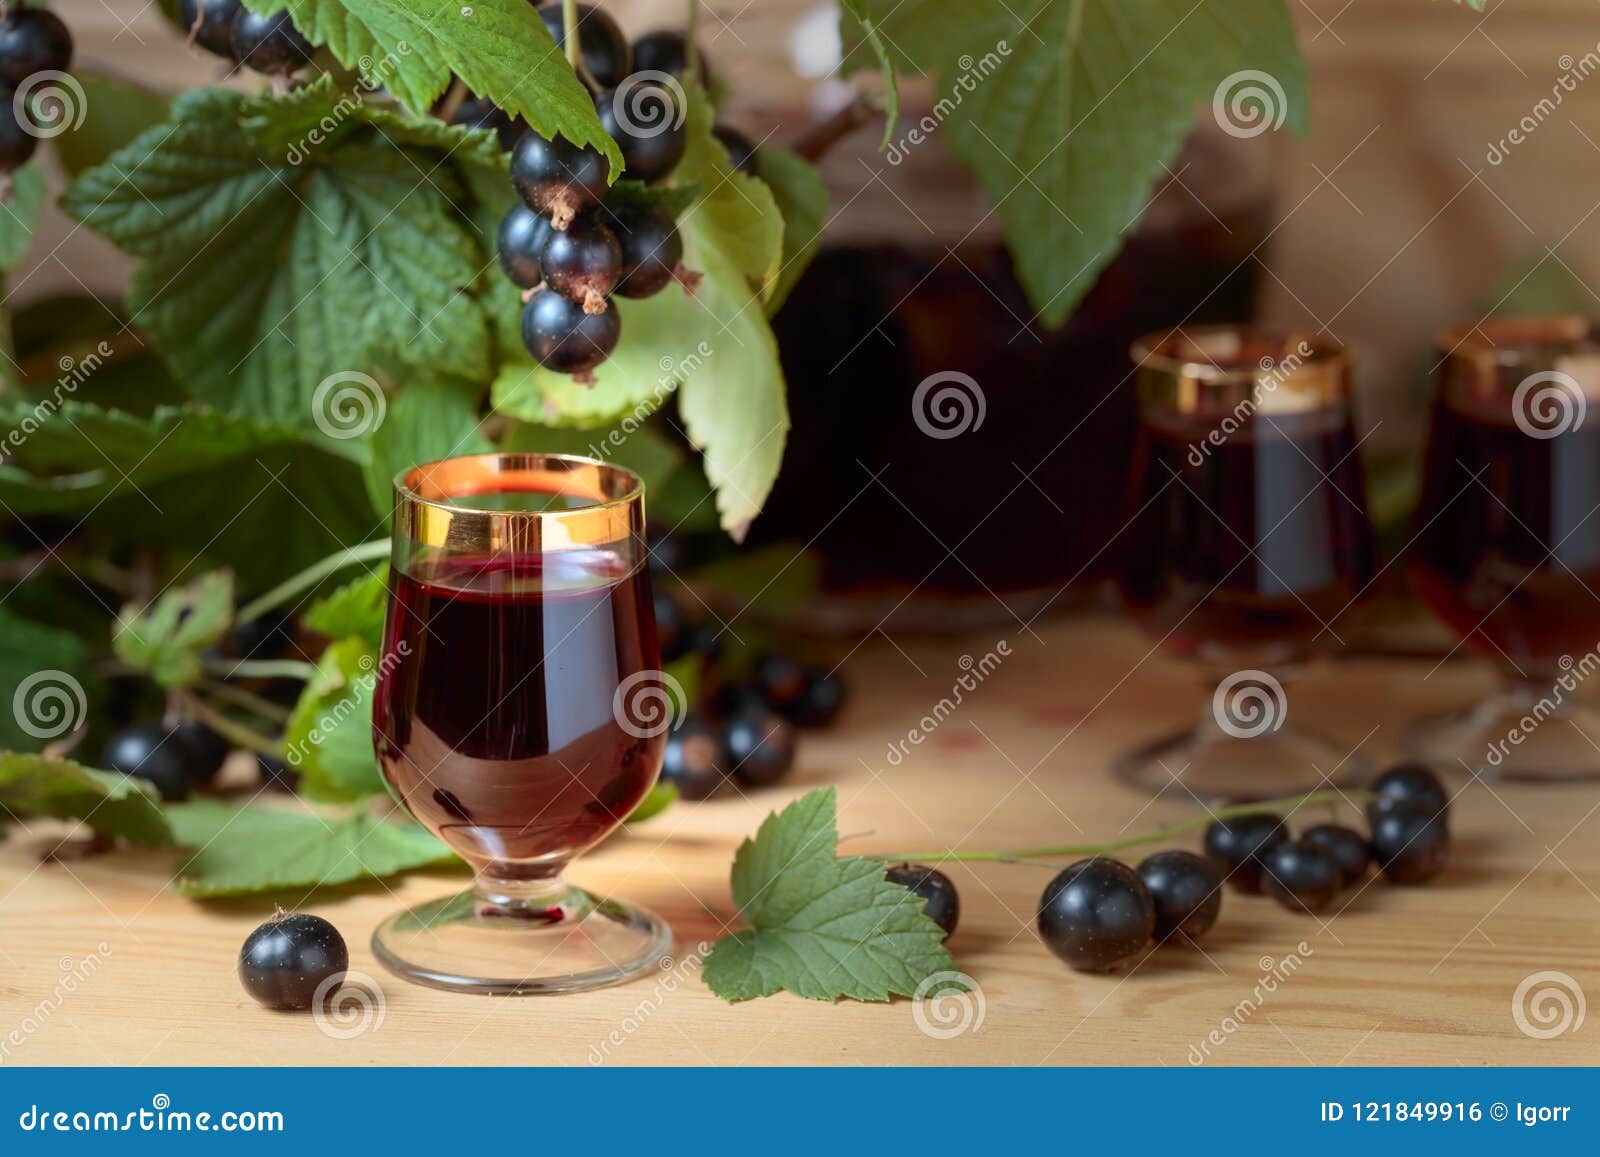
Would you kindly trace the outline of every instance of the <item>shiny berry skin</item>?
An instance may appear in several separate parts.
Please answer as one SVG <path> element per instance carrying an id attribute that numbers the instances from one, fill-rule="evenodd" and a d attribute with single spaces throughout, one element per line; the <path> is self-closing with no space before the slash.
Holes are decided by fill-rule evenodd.
<path id="1" fill-rule="evenodd" d="M 944 932 L 946 938 L 955 932 L 959 922 L 960 912 L 959 896 L 953 882 L 943 873 L 931 867 L 903 863 L 889 867 L 886 872 L 886 881 L 905 887 L 924 900 L 924 914 L 934 921 Z"/>
<path id="2" fill-rule="evenodd" d="M 1281 818 L 1273 813 L 1259 812 L 1216 820 L 1206 828 L 1204 839 L 1204 850 L 1228 883 L 1241 892 L 1258 894 L 1262 889 L 1261 857 L 1274 848 L 1288 841 L 1288 832 Z"/>
<path id="3" fill-rule="evenodd" d="M 753 674 L 767 701 L 774 710 L 787 715 L 804 692 L 807 678 L 807 670 L 796 659 L 780 653 L 769 653 L 761 656 L 756 662 Z"/>
<path id="4" fill-rule="evenodd" d="M 1448 818 L 1449 793 L 1440 779 L 1429 767 L 1419 763 L 1405 763 L 1385 771 L 1369 786 L 1374 796 L 1367 809 L 1369 822 L 1380 812 L 1396 804 L 1411 806 L 1444 819 Z"/>
<path id="5" fill-rule="evenodd" d="M 19 121 L 15 101 L 11 99 L 0 99 L 0 147 L 0 172 L 8 173 L 18 168 L 29 160 L 36 151 L 40 139 L 30 125 Z"/>
<path id="6" fill-rule="evenodd" d="M 580 304 L 587 314 L 605 313 L 609 307 L 607 299 L 622 274 L 623 262 L 621 246 L 610 229 L 589 213 L 575 219 L 566 230 L 552 230 L 544 245 L 539 261 L 546 285 L 570 300 Z"/>
<path id="7" fill-rule="evenodd" d="M 680 605 L 672 595 L 665 592 L 655 592 L 652 601 L 660 652 L 664 661 L 671 661 L 683 653 L 683 635 L 686 625 L 686 620 Z"/>
<path id="8" fill-rule="evenodd" d="M 640 299 L 651 297 L 672 281 L 683 257 L 683 242 L 675 223 L 669 215 L 659 207 L 643 203 L 623 203 L 609 209 L 609 222 L 622 250 L 622 272 L 614 293 L 625 298 Z"/>
<path id="9" fill-rule="evenodd" d="M 518 203 L 511 207 L 502 220 L 497 233 L 497 255 L 502 269 L 511 282 L 521 288 L 531 288 L 542 280 L 541 257 L 546 243 L 555 231 L 548 220 L 523 204 Z"/>
<path id="10" fill-rule="evenodd" d="M 799 726 L 809 728 L 829 726 L 836 718 L 848 697 L 845 683 L 838 675 L 821 669 L 813 668 L 806 671 L 804 689 L 785 714 Z"/>
<path id="11" fill-rule="evenodd" d="M 723 718 L 728 718 L 745 711 L 768 711 L 770 706 L 764 693 L 758 684 L 748 679 L 738 679 L 724 683 L 716 692 L 712 704 L 714 713 Z"/>
<path id="12" fill-rule="evenodd" d="M 630 46 L 620 27 L 610 15 L 594 5 L 579 3 L 576 7 L 577 30 L 583 65 L 601 88 L 615 87 L 632 69 Z M 565 29 L 563 6 L 559 1 L 539 5 L 537 11 L 558 47 L 564 51 Z"/>
<path id="13" fill-rule="evenodd" d="M 662 29 L 643 34 L 634 40 L 632 47 L 632 70 L 637 73 L 658 72 L 680 77 L 688 70 L 688 42 L 684 34 L 673 29 Z M 703 87 L 711 87 L 705 52 L 697 52 L 698 74 Z"/>
<path id="14" fill-rule="evenodd" d="M 725 783 L 727 760 L 719 730 L 698 713 L 690 713 L 678 727 L 668 733 L 661 771 L 661 780 L 676 787 L 681 798 L 688 800 L 700 800 L 708 797 Z"/>
<path id="15" fill-rule="evenodd" d="M 749 175 L 756 175 L 756 146 L 752 140 L 739 130 L 725 126 L 718 126 L 713 129 L 713 134 L 725 147 L 729 155 L 730 162 L 735 171 Z"/>
<path id="16" fill-rule="evenodd" d="M 348 968 L 348 952 L 344 939 L 332 924 L 317 916 L 305 914 L 281 914 L 259 926 L 245 940 L 238 959 L 238 974 L 245 991 L 266 1008 L 284 1011 L 300 1011 L 312 1008 L 318 999 L 325 1000 L 335 992 Z"/>
<path id="17" fill-rule="evenodd" d="M 1340 867 L 1341 887 L 1349 887 L 1365 878 L 1371 862 L 1371 847 L 1366 837 L 1353 829 L 1337 824 L 1328 823 L 1314 826 L 1302 833 L 1301 842 L 1318 847 L 1329 854 Z"/>
<path id="18" fill-rule="evenodd" d="M 197 786 L 209 785 L 214 780 L 230 751 L 228 741 L 209 727 L 197 721 L 185 721 L 173 730 L 171 739 L 184 750 L 185 773 L 189 784 Z"/>
<path id="19" fill-rule="evenodd" d="M 792 769 L 795 757 L 796 735 L 793 726 L 781 716 L 767 711 L 756 710 L 740 712 L 729 719 L 724 727 L 723 740 L 733 776 L 742 784 L 749 787 L 766 787 L 780 782 Z"/>
<path id="20" fill-rule="evenodd" d="M 0 81 L 8 88 L 19 86 L 36 73 L 44 71 L 65 71 L 70 67 L 73 51 L 73 40 L 70 32 L 59 16 L 45 8 L 25 7 L 13 2 L 0 25 Z"/>
<path id="21" fill-rule="evenodd" d="M 1262 856 L 1263 867 L 1262 890 L 1285 908 L 1308 913 L 1320 912 L 1332 902 L 1341 888 L 1341 869 L 1334 857 L 1319 846 L 1301 840 L 1276 846 Z"/>
<path id="22" fill-rule="evenodd" d="M 104 769 L 141 778 L 152 784 L 165 801 L 181 801 L 189 794 L 189 752 L 185 745 L 176 739 L 162 723 L 157 721 L 123 730 L 110 737 L 102 754 L 101 765 Z"/>
<path id="23" fill-rule="evenodd" d="M 1204 857 L 1186 851 L 1173 850 L 1154 853 L 1138 865 L 1137 872 L 1152 897 L 1155 907 L 1154 938 L 1159 944 L 1173 938 L 1194 940 L 1201 936 L 1215 924 L 1222 906 L 1222 880 L 1214 865 Z"/>
<path id="24" fill-rule="evenodd" d="M 1137 872 L 1121 862 L 1099 857 L 1077 862 L 1062 871 L 1043 889 L 1037 919 L 1037 931 L 1048 949 L 1075 970 L 1095 972 L 1105 970 L 1140 953 L 1153 935 L 1155 924 L 1155 902 Z"/>
<path id="25" fill-rule="evenodd" d="M 1448 827 L 1442 815 L 1402 803 L 1395 803 L 1372 820 L 1372 847 L 1374 860 L 1390 882 L 1405 885 L 1419 885 L 1427 882 L 1444 869 L 1449 860 L 1450 838 Z"/>
<path id="26" fill-rule="evenodd" d="M 265 75 L 287 76 L 310 62 L 316 49 L 295 27 L 287 11 L 263 15 L 241 8 L 234 18 L 231 29 L 232 56 L 241 64 Z"/>
<path id="27" fill-rule="evenodd" d="M 648 182 L 663 178 L 675 168 L 687 149 L 688 137 L 683 112 L 670 88 L 652 81 L 640 81 L 596 94 L 595 107 L 602 127 L 617 143 L 624 159 L 624 178 Z"/>
<path id="28" fill-rule="evenodd" d="M 231 22 L 242 6 L 240 0 L 178 0 L 178 25 L 186 37 L 193 31 L 195 44 L 206 51 L 224 58 L 232 59 Z"/>
<path id="29" fill-rule="evenodd" d="M 599 202 L 607 191 L 611 164 L 601 153 L 588 146 L 579 147 L 560 137 L 548 139 L 530 130 L 524 133 L 513 148 L 510 168 L 512 183 L 527 206 L 550 218 L 556 229 L 566 229 L 578 212 Z"/>
<path id="30" fill-rule="evenodd" d="M 546 288 L 535 292 L 524 307 L 521 320 L 522 337 L 526 350 L 545 368 L 564 374 L 584 374 L 601 364 L 615 348 L 620 332 L 620 320 L 614 307 L 609 304 L 603 313 L 592 314 L 553 289 Z"/>

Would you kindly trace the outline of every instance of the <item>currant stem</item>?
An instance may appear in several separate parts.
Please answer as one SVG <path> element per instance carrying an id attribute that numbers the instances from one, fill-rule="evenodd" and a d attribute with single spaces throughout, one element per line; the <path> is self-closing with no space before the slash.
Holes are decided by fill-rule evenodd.
<path id="1" fill-rule="evenodd" d="M 281 758 L 283 750 L 280 744 L 250 728 L 235 722 L 214 709 L 192 693 L 183 691 L 186 708 L 203 723 L 235 745 L 258 753 Z"/>
<path id="2" fill-rule="evenodd" d="M 690 77 L 698 77 L 698 47 L 697 38 L 700 13 L 700 0 L 688 0 L 688 10 L 686 20 L 686 48 L 685 52 L 686 72 Z"/>
<path id="3" fill-rule="evenodd" d="M 206 673 L 226 677 L 251 678 L 287 678 L 308 681 L 316 672 L 315 665 L 306 661 L 288 659 L 274 660 L 244 660 L 232 661 L 226 659 L 205 663 Z"/>
<path id="4" fill-rule="evenodd" d="M 569 63 L 580 78 L 597 90 L 600 86 L 583 62 L 579 32 L 576 0 L 562 0 L 563 34 L 565 53 Z"/>
<path id="5" fill-rule="evenodd" d="M 1371 798 L 1371 793 L 1364 790 L 1339 791 L 1331 790 L 1245 804 L 1236 804 L 1208 810 L 1205 814 L 1156 831 L 1097 844 L 1062 845 L 1003 851 L 928 851 L 901 853 L 873 854 L 870 858 L 888 861 L 928 863 L 949 862 L 988 862 L 1050 867 L 1055 868 L 1060 865 L 1038 863 L 1048 858 L 1066 856 L 1089 856 L 1114 852 L 1121 849 L 1163 842 L 1206 827 L 1215 820 L 1247 815 L 1261 811 L 1294 810 L 1304 806 L 1340 802 L 1361 803 Z"/>
<path id="6" fill-rule="evenodd" d="M 285 603 L 303 591 L 315 586 L 328 576 L 347 566 L 387 557 L 391 549 L 390 542 L 386 539 L 372 541 L 335 553 L 291 577 L 238 610 L 235 621 L 239 623 L 249 622 Z"/>

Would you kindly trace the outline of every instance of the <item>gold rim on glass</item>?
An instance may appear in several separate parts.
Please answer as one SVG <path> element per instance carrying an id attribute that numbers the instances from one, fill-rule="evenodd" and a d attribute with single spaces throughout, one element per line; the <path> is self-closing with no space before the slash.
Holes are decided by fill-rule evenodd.
<path id="1" fill-rule="evenodd" d="M 1219 413 L 1244 404 L 1267 414 L 1306 411 L 1344 403 L 1349 397 L 1350 358 L 1342 342 L 1310 332 L 1272 332 L 1245 325 L 1200 325 L 1158 331 L 1136 339 L 1131 348 L 1141 401 L 1186 413 Z"/>

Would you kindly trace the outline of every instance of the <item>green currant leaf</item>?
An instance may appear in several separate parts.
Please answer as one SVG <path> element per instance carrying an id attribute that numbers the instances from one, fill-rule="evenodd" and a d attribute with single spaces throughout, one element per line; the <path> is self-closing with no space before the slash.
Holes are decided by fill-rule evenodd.
<path id="1" fill-rule="evenodd" d="M 168 98 L 134 83 L 86 68 L 75 67 L 71 77 L 82 88 L 84 116 L 81 123 L 60 133 L 53 141 L 56 154 L 69 175 L 75 176 L 100 163 L 148 129 L 164 122 L 169 115 L 170 103 Z"/>
<path id="2" fill-rule="evenodd" d="M 944 136 L 957 157 L 973 168 L 998 208 L 1023 287 L 1046 325 L 1063 322 L 1121 246 L 1122 235 L 1138 221 L 1151 189 L 1193 125 L 1197 107 L 1211 105 L 1223 83 L 1237 80 L 1240 95 L 1255 81 L 1269 119 L 1303 131 L 1309 110 L 1305 64 L 1297 46 L 1293 21 L 1283 0 L 1219 0 L 1197 5 L 1188 0 L 1017 0 L 1007 5 L 974 5 L 968 0 L 859 0 L 902 69 L 937 74 L 930 135 Z M 925 148 L 903 134 L 892 147 Z"/>
<path id="3" fill-rule="evenodd" d="M 750 929 L 719 939 L 706 959 L 702 975 L 711 991 L 730 1002 L 770 995 L 783 989 L 809 999 L 886 1001 L 895 995 L 912 996 L 923 981 L 937 973 L 956 971 L 953 959 L 942 943 L 943 931 L 923 913 L 923 901 L 906 888 L 887 882 L 883 862 L 853 857 L 838 858 L 835 788 L 816 789 L 762 823 L 756 837 L 743 841 L 730 874 L 733 898 Z"/>
<path id="4" fill-rule="evenodd" d="M 122 837 L 133 843 L 148 846 L 168 846 L 174 841 L 154 787 L 137 778 L 88 768 L 71 760 L 0 750 L 0 820 L 33 816 L 81 820 L 98 833 Z"/>
<path id="5" fill-rule="evenodd" d="M 48 742 L 64 739 L 86 721 L 88 699 L 85 689 L 87 648 L 80 638 L 68 631 L 36 622 L 0 606 L 0 748 L 36 751 Z"/>
<path id="6" fill-rule="evenodd" d="M 331 645 L 319 659 L 315 673 L 305 686 L 285 730 L 284 741 L 288 764 L 301 774 L 300 792 L 308 798 L 329 801 L 350 800 L 383 793 L 386 788 L 373 748 L 372 707 L 378 668 L 377 654 L 358 636 Z"/>
<path id="7" fill-rule="evenodd" d="M 233 613 L 233 578 L 228 571 L 216 571 L 203 575 L 187 586 L 169 589 L 152 604 L 143 608 L 130 604 L 120 612 L 113 629 L 112 650 L 125 662 L 147 672 L 158 684 L 168 688 L 187 686 L 199 678 L 202 670 L 201 653 L 216 644 L 231 625 Z"/>
<path id="8" fill-rule="evenodd" d="M 368 493 L 378 517 L 387 519 L 394 510 L 394 477 L 416 465 L 448 457 L 486 452 L 491 448 L 489 441 L 480 433 L 474 388 L 464 388 L 458 384 L 421 380 L 408 383 L 388 409 L 384 420 L 372 436 L 372 458 L 365 471 Z"/>
<path id="9" fill-rule="evenodd" d="M 38 221 L 45 190 L 44 179 L 38 165 L 31 162 L 12 173 L 12 187 L 10 196 L 0 203 L 0 272 L 9 272 L 17 268 L 27 257 Z"/>
<path id="10" fill-rule="evenodd" d="M 845 25 L 844 34 L 847 43 L 853 43 L 858 37 L 868 45 L 876 58 L 884 82 L 886 119 L 883 140 L 885 147 L 890 142 L 898 123 L 900 108 L 900 98 L 895 63 L 867 0 L 841 0 L 841 22 Z"/>
<path id="11" fill-rule="evenodd" d="M 334 639 L 356 636 L 375 654 L 382 646 L 382 637 L 386 614 L 388 570 L 385 565 L 362 577 L 351 581 L 311 605 L 302 616 L 302 622 L 307 628 Z"/>
<path id="12" fill-rule="evenodd" d="M 758 175 L 774 196 L 784 224 L 781 265 L 774 284 L 765 302 L 765 311 L 769 317 L 775 314 L 820 247 L 829 204 L 828 191 L 816 167 L 789 150 L 768 143 L 757 150 L 756 159 Z"/>
<path id="13" fill-rule="evenodd" d="M 247 8 L 267 13 L 287 8 L 297 28 L 314 43 L 325 45 L 336 59 L 374 85 L 382 85 L 420 115 L 444 94 L 454 75 L 470 90 L 524 121 L 547 138 L 558 134 L 576 143 L 591 145 L 609 156 L 614 174 L 624 167 L 619 149 L 603 130 L 588 93 L 528 0 L 473 0 L 469 3 L 440 3 L 436 0 L 248 0 Z"/>
<path id="14" fill-rule="evenodd" d="M 453 853 L 410 820 L 388 821 L 364 812 L 337 819 L 307 811 L 272 808 L 260 805 L 236 807 L 218 800 L 195 800 L 166 808 L 178 844 L 196 851 L 176 871 L 176 886 L 181 893 L 195 898 L 215 898 L 332 886 L 367 879 L 382 879 L 410 870 L 456 863 Z"/>

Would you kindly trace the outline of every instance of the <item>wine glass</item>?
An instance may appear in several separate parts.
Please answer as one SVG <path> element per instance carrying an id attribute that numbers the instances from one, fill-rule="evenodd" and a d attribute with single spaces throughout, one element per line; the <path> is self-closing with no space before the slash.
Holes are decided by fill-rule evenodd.
<path id="1" fill-rule="evenodd" d="M 1410 570 L 1420 596 L 1463 642 L 1495 664 L 1502 687 L 1475 705 L 1418 721 L 1401 736 L 1406 753 L 1440 766 L 1516 780 L 1567 780 L 1600 777 L 1600 712 L 1575 700 L 1580 684 L 1600 667 L 1600 423 L 1585 412 L 1600 393 L 1600 336 L 1595 323 L 1575 316 L 1493 320 L 1445 331 L 1439 338 L 1440 353 L 1421 498 L 1415 521 Z"/>
<path id="2" fill-rule="evenodd" d="M 1366 774 L 1367 763 L 1345 747 L 1288 725 L 1285 688 L 1316 649 L 1339 643 L 1339 624 L 1372 579 L 1373 553 L 1363 471 L 1351 420 L 1349 356 L 1337 342 L 1307 334 L 1272 335 L 1241 326 L 1195 326 L 1147 336 L 1133 345 L 1140 417 L 1126 525 L 1120 537 L 1120 590 L 1127 609 L 1161 646 L 1196 661 L 1212 690 L 1199 724 L 1144 746 L 1119 760 L 1114 770 L 1124 781 L 1152 793 L 1249 800 L 1303 791 Z"/>
<path id="3" fill-rule="evenodd" d="M 644 541 L 643 485 L 632 472 L 596 461 L 559 455 L 487 453 L 424 464 L 398 476 L 387 619 L 373 712 L 375 749 L 389 787 L 410 813 L 473 868 L 473 889 L 401 912 L 378 927 L 372 943 L 380 962 L 404 978 L 441 988 L 503 994 L 570 992 L 616 983 L 656 968 L 672 939 L 666 923 L 649 912 L 563 882 L 566 864 L 610 834 L 651 789 L 659 770 L 667 733 L 683 693 L 662 673 Z"/>

